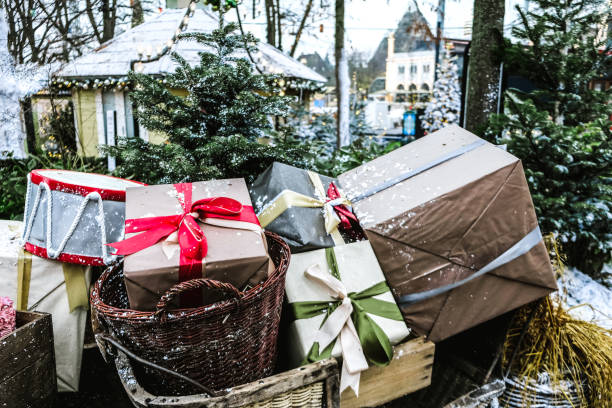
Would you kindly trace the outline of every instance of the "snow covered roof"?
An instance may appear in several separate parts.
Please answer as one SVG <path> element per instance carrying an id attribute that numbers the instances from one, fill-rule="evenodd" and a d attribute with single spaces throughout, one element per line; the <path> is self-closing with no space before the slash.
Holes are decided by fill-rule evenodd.
<path id="1" fill-rule="evenodd" d="M 130 69 L 130 61 L 138 59 L 138 50 L 153 50 L 153 54 L 163 47 L 174 34 L 185 15 L 186 9 L 168 9 L 153 19 L 129 30 L 108 41 L 92 52 L 78 58 L 64 66 L 56 75 L 60 77 L 69 78 L 125 76 Z M 258 51 L 252 54 L 261 70 L 267 73 L 283 74 L 287 77 L 310 80 L 318 82 L 326 82 L 325 78 L 293 58 L 284 54 L 274 47 L 261 41 L 258 45 Z M 196 9 L 188 24 L 186 32 L 210 32 L 218 27 L 218 20 L 216 16 L 206 10 Z M 210 50 L 209 48 L 192 40 L 180 40 L 171 50 L 177 52 L 191 64 L 197 64 L 199 60 L 198 52 Z M 156 61 L 144 64 L 142 73 L 149 74 L 173 73 L 176 67 L 169 53 Z M 240 51 L 245 57 L 247 53 Z"/>

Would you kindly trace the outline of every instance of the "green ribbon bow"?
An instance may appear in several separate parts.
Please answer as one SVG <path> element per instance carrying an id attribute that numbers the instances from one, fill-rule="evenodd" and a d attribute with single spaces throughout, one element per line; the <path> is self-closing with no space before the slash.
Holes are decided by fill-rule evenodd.
<path id="1" fill-rule="evenodd" d="M 374 298 L 374 296 L 390 291 L 387 282 L 383 281 L 359 292 L 347 293 L 354 309 L 351 316 L 366 358 L 371 363 L 378 366 L 385 366 L 389 364 L 393 356 L 393 351 L 388 337 L 385 333 L 368 314 L 371 314 L 398 321 L 404 321 L 400 311 L 395 303 L 389 302 Z M 325 322 L 330 314 L 341 304 L 343 300 L 333 300 L 331 301 L 312 301 L 296 302 L 289 304 L 296 319 L 307 319 L 322 314 L 326 314 L 321 326 Z M 303 363 L 305 364 L 331 357 L 331 353 L 335 344 L 335 340 L 319 353 L 319 345 L 316 341 L 311 348 Z M 340 276 L 333 248 L 326 248 L 326 258 L 332 275 L 340 280 Z"/>

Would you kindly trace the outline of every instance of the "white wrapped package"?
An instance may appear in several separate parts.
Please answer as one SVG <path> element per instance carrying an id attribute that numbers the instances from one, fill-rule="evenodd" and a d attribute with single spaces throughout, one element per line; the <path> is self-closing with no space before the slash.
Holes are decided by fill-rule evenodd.
<path id="1" fill-rule="evenodd" d="M 52 318 L 58 391 L 78 392 L 87 310 L 85 306 L 76 307 L 71 313 L 65 278 L 70 273 L 73 277 L 72 292 L 78 291 L 77 296 L 82 304 L 87 297 L 91 273 L 91 266 L 67 264 L 38 257 L 25 253 L 27 257 L 31 256 L 31 266 L 29 275 L 29 285 L 25 285 L 27 293 L 27 310 L 46 312 L 52 314 Z M 21 248 L 19 242 L 23 229 L 23 224 L 18 221 L 0 220 L 0 296 L 8 296 L 18 304 L 18 298 L 25 304 L 23 288 L 22 295 L 18 296 L 19 281 L 18 262 Z M 79 278 L 82 273 L 83 279 Z"/>
<path id="2" fill-rule="evenodd" d="M 346 293 L 359 292 L 385 281 L 384 276 L 368 240 L 345 245 L 337 246 L 333 249 L 342 284 L 346 287 Z M 317 263 L 326 274 L 330 274 L 325 248 L 313 251 L 292 255 L 286 279 L 286 293 L 289 303 L 316 301 L 331 301 L 335 298 L 326 287 L 308 277 L 305 271 Z M 316 338 L 326 314 L 319 314 L 313 317 L 294 320 L 290 325 L 289 331 L 290 351 L 291 362 L 293 366 L 298 366 L 308 354 Z M 409 335 L 410 331 L 403 320 L 395 320 L 368 313 L 369 317 L 383 330 L 392 345 L 397 344 Z M 395 300 L 389 290 L 372 297 L 395 305 Z M 341 341 L 336 341 L 331 355 L 338 358 L 342 353 Z"/>

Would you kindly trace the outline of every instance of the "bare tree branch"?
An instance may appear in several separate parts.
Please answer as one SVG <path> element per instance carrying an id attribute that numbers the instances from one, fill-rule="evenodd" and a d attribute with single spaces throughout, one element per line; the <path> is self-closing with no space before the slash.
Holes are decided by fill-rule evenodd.
<path id="1" fill-rule="evenodd" d="M 305 10 L 298 29 L 296 33 L 295 39 L 290 51 L 290 56 L 293 57 L 297 48 L 300 39 L 303 31 L 305 27 L 308 16 L 309 17 L 311 9 L 313 4 L 313 0 L 308 0 Z"/>

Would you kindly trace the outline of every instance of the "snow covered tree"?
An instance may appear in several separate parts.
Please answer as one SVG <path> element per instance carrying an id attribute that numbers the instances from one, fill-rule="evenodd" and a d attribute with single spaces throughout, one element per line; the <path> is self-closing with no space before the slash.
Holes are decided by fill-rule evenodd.
<path id="1" fill-rule="evenodd" d="M 4 10 L 0 7 L 0 78 L 3 78 L 0 82 L 0 160 L 9 156 L 16 158 L 23 158 L 26 154 L 26 134 L 22 128 L 21 117 L 21 98 L 41 88 L 46 81 L 46 76 L 44 70 L 36 70 L 31 66 L 17 66 L 9 52 L 8 41 L 10 30 L 10 24 L 5 18 Z M 32 151 L 34 146 L 28 146 Z"/>
<path id="2" fill-rule="evenodd" d="M 325 160 L 331 158 L 335 150 L 337 150 L 336 140 L 337 132 L 337 120 L 335 116 L 329 113 L 325 113 L 312 115 L 307 111 L 302 109 L 297 109 L 290 114 L 291 118 L 283 129 L 284 133 L 289 134 L 297 140 L 310 144 L 309 150 L 317 150 L 317 158 Z M 353 105 L 350 111 L 350 143 L 359 142 L 359 146 L 363 146 L 363 139 L 370 137 L 375 133 L 366 121 L 365 114 L 365 103 L 362 101 L 357 101 Z"/>
<path id="3" fill-rule="evenodd" d="M 535 0 L 530 3 L 529 9 L 525 10 L 517 6 L 521 23 L 512 28 L 513 35 L 520 41 L 515 44 L 507 44 L 504 50 L 505 69 L 532 81 L 537 88 L 526 97 L 533 100 L 537 107 L 548 112 L 554 122 L 571 126 L 595 120 L 610 113 L 611 91 L 599 90 L 591 86 L 591 82 L 612 72 L 612 57 L 604 28 L 611 11 L 605 0 Z"/>
<path id="4" fill-rule="evenodd" d="M 350 137 L 351 143 L 357 139 L 362 138 L 373 135 L 374 131 L 371 127 L 366 120 L 365 111 L 366 103 L 363 101 L 358 101 L 354 103 L 350 112 L 350 121 L 349 125 L 350 133 Z"/>
<path id="5" fill-rule="evenodd" d="M 8 51 L 6 41 L 8 30 L 7 24 L 4 17 L 4 12 L 0 8 L 0 74 L 4 78 L 0 87 L 0 160 L 9 154 L 18 157 L 24 157 L 24 146 L 25 134 L 21 129 L 19 116 L 20 116 L 19 94 L 18 85 L 15 78 L 15 71 L 13 61 Z"/>
<path id="6" fill-rule="evenodd" d="M 456 62 L 456 57 L 451 57 L 448 49 L 441 63 L 437 68 L 437 79 L 433 87 L 433 95 L 425 110 L 424 114 L 421 116 L 422 126 L 427 133 L 431 133 L 444 127 L 453 124 L 458 124 L 461 106 L 461 93 L 458 76 L 458 70 Z"/>
<path id="7" fill-rule="evenodd" d="M 521 43 L 507 45 L 504 54 L 506 68 L 532 81 L 537 89 L 528 93 L 511 90 L 506 94 L 504 114 L 491 116 L 486 134 L 493 141 L 507 144 L 509 151 L 522 159 L 541 227 L 546 232 L 554 232 L 562 243 L 568 264 L 576 267 L 595 278 L 601 278 L 602 267 L 612 259 L 612 139 L 612 110 L 612 90 L 597 90 L 592 81 L 612 71 L 612 56 L 605 37 L 600 36 L 597 28 L 604 24 L 609 11 L 605 0 L 532 0 L 529 12 L 519 8 L 522 24 L 512 30 Z"/>
<path id="8" fill-rule="evenodd" d="M 234 34 L 235 24 L 224 25 L 220 17 L 220 28 L 210 33 L 191 33 L 180 36 L 181 40 L 197 41 L 207 46 L 210 51 L 200 53 L 200 63 L 192 67 L 177 53 L 171 54 L 178 66 L 175 73 L 168 75 L 164 81 L 149 75 L 130 73 L 135 88 L 131 96 L 137 108 L 136 113 L 139 123 L 151 131 L 162 132 L 167 138 L 167 144 L 152 144 L 136 138 L 122 140 L 117 147 L 106 150 L 119 159 L 118 174 L 150 183 L 166 183 L 228 177 L 249 177 L 257 175 L 275 160 L 300 165 L 305 159 L 305 149 L 298 146 L 264 145 L 256 141 L 272 129 L 271 116 L 286 116 L 291 99 L 281 96 L 276 76 L 256 74 L 248 59 L 241 56 L 245 49 L 254 50 L 255 38 L 250 34 L 242 35 Z M 187 95 L 176 95 L 172 89 L 186 89 Z"/>

